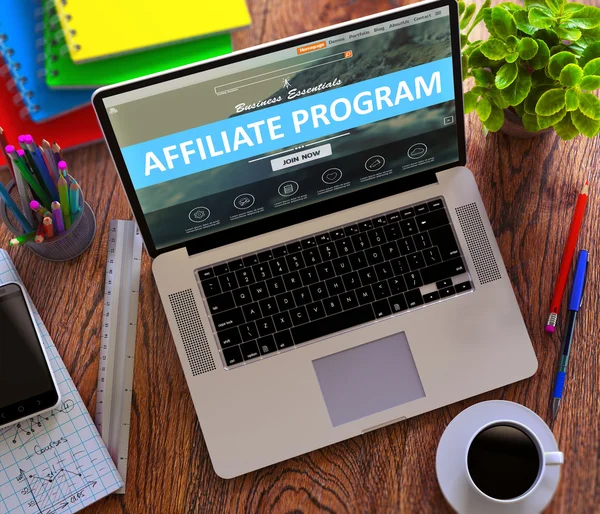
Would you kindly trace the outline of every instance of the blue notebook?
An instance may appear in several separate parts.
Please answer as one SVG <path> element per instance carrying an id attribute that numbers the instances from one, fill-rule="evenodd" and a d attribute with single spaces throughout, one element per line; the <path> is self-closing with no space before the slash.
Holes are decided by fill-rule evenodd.
<path id="1" fill-rule="evenodd" d="M 15 86 L 10 93 L 20 98 L 25 108 L 23 114 L 28 114 L 33 122 L 42 122 L 90 103 L 91 91 L 58 91 L 50 89 L 46 84 L 44 74 L 44 45 L 38 42 L 43 35 L 43 12 L 41 0 L 2 0 L 2 14 L 0 18 L 0 51 L 10 70 Z M 3 90 L 0 94 L 6 94 Z"/>

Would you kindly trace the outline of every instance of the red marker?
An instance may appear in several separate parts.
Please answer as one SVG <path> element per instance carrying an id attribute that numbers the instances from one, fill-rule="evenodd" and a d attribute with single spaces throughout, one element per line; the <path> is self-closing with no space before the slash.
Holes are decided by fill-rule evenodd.
<path id="1" fill-rule="evenodd" d="M 563 296 L 576 247 L 588 199 L 589 184 L 587 180 L 577 200 L 573 217 L 570 228 L 568 237 L 563 254 L 551 304 L 549 317 L 545 328 L 546 332 L 553 333 L 557 324 L 558 314 L 560 310 Z"/>

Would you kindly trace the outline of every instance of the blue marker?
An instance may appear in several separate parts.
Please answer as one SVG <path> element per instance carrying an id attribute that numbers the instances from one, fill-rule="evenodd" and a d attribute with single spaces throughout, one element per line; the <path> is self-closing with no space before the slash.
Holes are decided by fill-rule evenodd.
<path id="1" fill-rule="evenodd" d="M 559 364 L 553 395 L 553 417 L 556 417 L 562 396 L 571 346 L 573 339 L 576 319 L 578 311 L 581 307 L 586 281 L 589 258 L 587 250 L 580 250 L 577 261 L 575 273 L 570 297 L 568 307 L 568 318 L 562 346 Z"/>

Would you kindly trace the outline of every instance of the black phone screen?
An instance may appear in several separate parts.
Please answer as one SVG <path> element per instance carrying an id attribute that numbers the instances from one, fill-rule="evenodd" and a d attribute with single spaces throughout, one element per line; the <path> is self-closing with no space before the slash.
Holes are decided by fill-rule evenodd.
<path id="1" fill-rule="evenodd" d="M 0 288 L 0 423 L 24 416 L 31 412 L 53 406 L 52 397 L 56 403 L 57 397 L 51 373 L 42 350 L 41 343 L 36 332 L 21 289 L 17 286 L 11 284 Z"/>

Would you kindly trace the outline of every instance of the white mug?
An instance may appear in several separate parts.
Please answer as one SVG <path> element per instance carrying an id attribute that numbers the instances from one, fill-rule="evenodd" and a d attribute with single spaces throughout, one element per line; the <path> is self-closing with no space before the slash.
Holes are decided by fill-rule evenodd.
<path id="1" fill-rule="evenodd" d="M 542 483 L 544 475 L 548 466 L 561 466 L 564 462 L 564 456 L 562 452 L 558 451 L 545 451 L 540 440 L 532 430 L 523 424 L 516 421 L 515 420 L 495 420 L 484 425 L 472 435 L 468 444 L 464 460 L 464 469 L 469 481 L 475 492 L 489 501 L 501 504 L 512 504 L 523 501 L 535 492 L 536 488 Z M 516 497 L 508 499 L 500 499 L 490 496 L 481 490 L 475 483 L 469 471 L 468 460 L 468 455 L 472 444 L 476 437 L 484 431 L 495 426 L 510 426 L 519 429 L 527 435 L 535 445 L 538 452 L 538 473 L 536 479 L 526 492 Z"/>
<path id="2" fill-rule="evenodd" d="M 540 514 L 551 500 L 559 484 L 561 466 L 564 461 L 563 455 L 559 450 L 551 430 L 539 416 L 529 409 L 517 403 L 499 400 L 493 400 L 476 404 L 458 414 L 450 423 L 444 432 L 438 446 L 436 458 L 436 473 L 444 497 L 459 514 Z M 526 434 L 537 450 L 538 456 L 537 477 L 532 460 L 527 483 L 520 489 L 510 482 L 504 492 L 507 497 L 515 491 L 515 497 L 500 499 L 501 495 L 489 496 L 476 485 L 476 480 L 486 491 L 491 492 L 490 485 L 496 485 L 494 473 L 486 473 L 487 455 L 480 453 L 478 461 L 471 463 L 471 469 L 477 478 L 474 482 L 469 471 L 469 452 L 478 434 L 495 426 L 510 426 Z M 478 440 L 482 450 L 486 450 L 486 440 Z M 532 445 L 528 442 L 525 451 L 533 451 Z M 479 466 L 481 473 L 478 477 L 475 465 Z M 487 446 L 487 450 L 502 446 Z M 506 443 L 514 446 L 514 441 Z M 530 483 L 529 488 L 521 492 Z M 494 459 L 490 453 L 490 460 Z"/>

